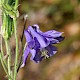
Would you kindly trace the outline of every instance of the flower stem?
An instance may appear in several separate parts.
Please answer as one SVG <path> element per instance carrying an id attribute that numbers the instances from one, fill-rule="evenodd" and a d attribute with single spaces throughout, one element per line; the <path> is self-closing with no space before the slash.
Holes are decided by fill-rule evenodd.
<path id="1" fill-rule="evenodd" d="M 0 58 L 3 68 L 9 79 L 9 80 L 13 80 L 12 79 L 10 75 L 7 70 L 7 68 L 8 68 L 6 64 L 7 64 L 5 60 L 4 59 L 3 49 L 2 44 L 2 35 L 1 38 L 1 49 Z"/>
<path id="2" fill-rule="evenodd" d="M 2 57 L 1 53 L 2 54 L 1 52 L 0 54 L 0 58 L 3 68 L 9 79 L 9 80 L 13 80 L 11 77 L 8 73 L 3 60 Z"/>
<path id="3" fill-rule="evenodd" d="M 4 58 L 3 48 L 2 43 L 2 35 L 1 38 L 1 58 L 3 59 L 5 67 L 7 68 L 7 64 L 5 59 Z"/>
<path id="4" fill-rule="evenodd" d="M 14 7 L 16 11 L 18 7 L 19 0 L 15 0 L 15 6 Z"/>
<path id="5" fill-rule="evenodd" d="M 16 43 L 16 49 L 15 60 L 14 73 L 14 80 L 16 80 L 17 73 L 17 69 L 18 59 L 18 43 L 17 30 L 17 19 L 15 18 L 13 19 L 14 25 L 14 31 Z"/>
<path id="6" fill-rule="evenodd" d="M 18 43 L 17 30 L 17 17 L 16 17 L 14 18 L 13 19 L 14 27 L 14 31 L 16 43 L 16 48 L 15 59 L 14 72 L 14 80 L 16 80 L 17 72 L 18 65 L 17 67 L 18 61 L 18 52 L 19 54 L 18 49 Z M 15 0 L 15 4 L 14 8 L 17 12 L 18 5 L 18 1 L 20 0 Z"/>
<path id="7" fill-rule="evenodd" d="M 7 62 L 8 64 L 8 72 L 10 76 L 11 74 L 11 68 L 10 70 L 11 64 L 10 65 L 11 61 L 11 56 L 9 47 L 7 38 L 5 41 L 5 43 L 7 52 L 8 58 Z M 9 80 L 10 80 L 10 79 L 9 78 Z"/>

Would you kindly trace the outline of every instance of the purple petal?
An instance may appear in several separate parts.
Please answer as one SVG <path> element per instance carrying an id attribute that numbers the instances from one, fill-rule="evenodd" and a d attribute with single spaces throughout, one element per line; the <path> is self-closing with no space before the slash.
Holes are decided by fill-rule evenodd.
<path id="1" fill-rule="evenodd" d="M 39 49 L 40 48 L 40 44 L 37 39 L 38 38 L 34 37 L 35 43 L 34 49 Z"/>
<path id="2" fill-rule="evenodd" d="M 32 27 L 36 30 L 34 31 L 38 31 L 39 30 L 40 32 L 39 26 L 36 24 L 35 23 Z"/>
<path id="3" fill-rule="evenodd" d="M 27 46 L 24 52 L 23 57 L 23 65 L 22 63 L 21 67 L 24 67 L 26 63 L 26 61 L 28 57 L 30 50 L 31 49 Z"/>
<path id="4" fill-rule="evenodd" d="M 59 43 L 59 40 L 52 38 L 47 38 L 48 41 L 50 41 L 50 44 L 54 44 Z"/>
<path id="5" fill-rule="evenodd" d="M 36 24 L 33 25 L 33 26 L 36 32 L 45 37 L 46 37 L 47 40 L 50 41 L 51 44 L 55 44 L 60 42 L 64 39 L 61 35 L 64 33 L 62 32 L 60 32 L 53 30 L 48 31 L 43 33 L 39 28 L 40 27 Z"/>
<path id="6" fill-rule="evenodd" d="M 31 34 L 26 30 L 24 32 L 26 39 L 26 40 L 28 44 L 29 48 L 33 48 L 35 44 L 35 42 L 32 38 Z"/>
<path id="7" fill-rule="evenodd" d="M 64 32 L 60 32 L 53 30 L 52 30 L 45 32 L 43 35 L 43 36 L 48 37 L 54 37 L 52 38 L 60 37 L 63 33 Z"/>
<path id="8" fill-rule="evenodd" d="M 48 52 L 48 56 L 51 57 L 52 56 L 57 52 L 57 48 L 55 46 L 49 45 L 49 46 L 45 48 Z"/>
<path id="9" fill-rule="evenodd" d="M 42 36 L 35 31 L 31 26 L 29 26 L 28 30 L 31 32 L 32 36 L 37 38 L 38 42 L 39 42 L 41 47 L 43 48 L 49 45 L 49 41 L 47 41 L 47 39 Z"/>
<path id="10" fill-rule="evenodd" d="M 60 37 L 53 38 L 59 41 L 60 42 L 64 40 L 64 37 L 60 36 Z"/>
<path id="11" fill-rule="evenodd" d="M 39 49 L 37 49 L 36 52 L 36 54 L 34 58 L 33 59 L 37 64 L 38 62 L 39 64 L 40 60 L 41 62 L 44 57 L 45 56 L 41 56 L 41 53 Z"/>
<path id="12" fill-rule="evenodd" d="M 30 52 L 32 56 L 31 56 L 30 60 L 34 60 L 32 59 L 34 58 L 36 54 L 36 50 L 35 49 L 31 49 Z"/>
<path id="13" fill-rule="evenodd" d="M 38 25 L 36 24 L 35 23 L 32 27 L 34 28 L 36 32 L 43 35 L 43 32 L 40 30 Z"/>
<path id="14" fill-rule="evenodd" d="M 37 63 L 40 63 L 38 62 L 42 61 L 43 57 L 42 58 L 41 53 L 39 49 L 35 50 L 36 49 L 32 49 L 31 51 L 30 49 L 30 52 L 32 55 L 30 59 L 31 60 Z"/>
<path id="15" fill-rule="evenodd" d="M 26 30 L 24 32 L 26 39 L 27 43 L 28 42 L 32 41 L 32 37 L 30 33 Z"/>
<path id="16" fill-rule="evenodd" d="M 29 48 L 33 48 L 35 45 L 35 40 L 33 40 L 29 42 L 28 43 Z"/>

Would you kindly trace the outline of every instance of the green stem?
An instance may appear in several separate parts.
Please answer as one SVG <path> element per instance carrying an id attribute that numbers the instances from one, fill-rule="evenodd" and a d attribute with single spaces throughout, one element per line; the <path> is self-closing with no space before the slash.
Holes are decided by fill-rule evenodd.
<path id="1" fill-rule="evenodd" d="M 1 55 L 3 59 L 5 67 L 7 68 L 7 64 L 5 59 L 4 58 L 3 48 L 2 43 L 2 36 L 1 39 Z"/>
<path id="2" fill-rule="evenodd" d="M 11 65 L 10 62 L 11 64 L 11 59 L 10 55 L 11 57 L 10 52 L 9 45 L 8 44 L 8 40 L 6 39 L 5 41 L 6 49 L 8 57 L 7 64 L 8 62 L 8 72 L 10 76 L 11 74 L 11 68 L 10 70 Z M 10 79 L 9 78 L 9 80 L 10 80 Z"/>
<path id="3" fill-rule="evenodd" d="M 14 80 L 16 80 L 17 72 L 17 70 L 18 66 L 17 68 L 18 60 L 18 43 L 17 30 L 17 19 L 15 18 L 13 19 L 14 25 L 14 31 L 16 43 L 16 49 L 15 60 L 14 73 Z"/>
<path id="4" fill-rule="evenodd" d="M 19 0 L 15 0 L 15 4 L 14 9 L 17 10 L 18 6 Z"/>
<path id="5" fill-rule="evenodd" d="M 3 68 L 9 79 L 9 80 L 13 80 L 12 79 L 7 70 L 7 68 L 6 61 L 2 58 L 4 57 L 2 45 L 2 36 L 1 39 L 1 49 L 0 58 Z"/>
<path id="6" fill-rule="evenodd" d="M 2 63 L 3 68 L 9 79 L 9 80 L 13 80 L 9 74 L 8 73 L 3 60 L 2 57 L 2 55 L 0 55 L 1 65 Z M 2 54 L 1 52 L 0 54 Z"/>
<path id="7" fill-rule="evenodd" d="M 14 31 L 16 43 L 16 49 L 15 60 L 14 73 L 14 80 L 16 80 L 17 72 L 18 65 L 17 67 L 18 63 L 18 43 L 17 30 L 17 18 L 13 18 L 14 27 Z M 18 4 L 18 0 L 15 0 L 15 4 L 14 8 L 17 12 Z"/>

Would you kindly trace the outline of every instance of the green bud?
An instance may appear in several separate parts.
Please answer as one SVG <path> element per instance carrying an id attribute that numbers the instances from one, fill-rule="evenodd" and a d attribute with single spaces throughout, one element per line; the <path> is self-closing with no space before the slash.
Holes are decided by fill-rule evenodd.
<path id="1" fill-rule="evenodd" d="M 1 26 L 1 34 L 4 39 L 8 39 L 8 35 L 6 30 L 4 26 Z"/>
<path id="2" fill-rule="evenodd" d="M 1 33 L 4 38 L 9 39 L 12 35 L 14 31 L 13 20 L 13 19 L 9 17 L 9 16 L 4 13 L 3 14 L 2 18 L 3 18 L 2 24 L 3 22 L 1 29 Z"/>
<path id="3" fill-rule="evenodd" d="M 8 4 L 2 4 L 3 10 L 4 12 L 12 18 L 20 17 L 19 16 L 19 12 L 18 11 L 14 9 L 14 7 Z"/>

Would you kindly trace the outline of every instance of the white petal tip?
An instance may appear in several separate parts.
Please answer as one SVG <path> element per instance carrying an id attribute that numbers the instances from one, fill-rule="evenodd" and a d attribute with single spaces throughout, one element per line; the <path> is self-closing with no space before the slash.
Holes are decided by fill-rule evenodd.
<path id="1" fill-rule="evenodd" d="M 25 66 L 24 62 L 20 67 L 21 68 L 23 68 Z"/>

